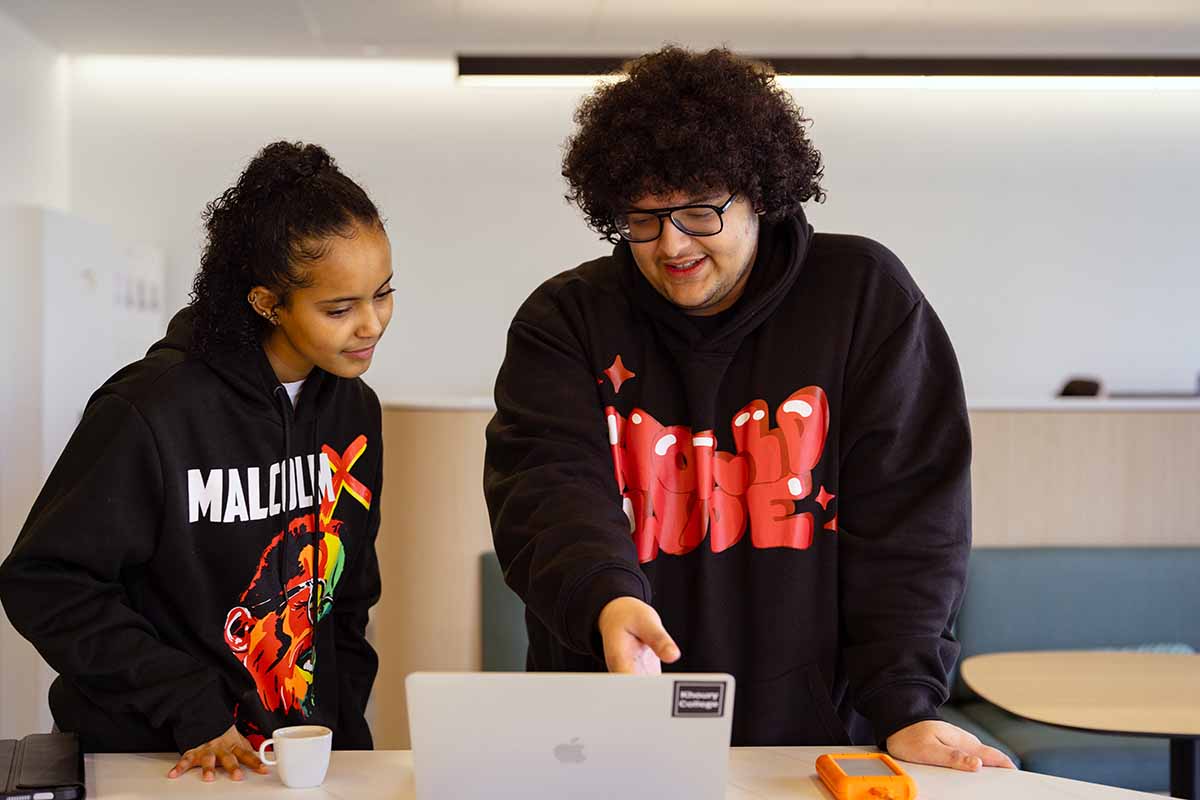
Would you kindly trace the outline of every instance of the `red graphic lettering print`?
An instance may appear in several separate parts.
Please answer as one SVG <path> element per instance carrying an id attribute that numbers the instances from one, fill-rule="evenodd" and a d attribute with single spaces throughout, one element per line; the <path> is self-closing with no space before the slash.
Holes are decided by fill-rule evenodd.
<path id="1" fill-rule="evenodd" d="M 793 393 L 777 408 L 773 428 L 765 401 L 755 399 L 738 412 L 731 421 L 736 453 L 716 451 L 713 431 L 694 433 L 686 426 L 664 426 L 643 410 L 637 408 L 625 419 L 610 405 L 606 412 L 615 473 L 641 563 L 655 560 L 660 550 L 676 556 L 695 550 L 707 536 L 712 552 L 721 552 L 740 542 L 749 527 L 752 546 L 759 548 L 784 547 L 806 550 L 812 543 L 815 525 L 811 512 L 796 512 L 796 503 L 813 494 L 812 471 L 822 456 L 829 426 L 828 400 L 822 388 L 810 385 Z M 823 509 L 832 498 L 822 486 L 818 499 Z"/>

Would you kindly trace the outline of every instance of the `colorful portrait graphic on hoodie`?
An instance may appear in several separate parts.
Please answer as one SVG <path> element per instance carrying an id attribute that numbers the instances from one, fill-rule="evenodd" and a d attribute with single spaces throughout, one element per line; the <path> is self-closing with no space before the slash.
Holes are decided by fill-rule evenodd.
<path id="1" fill-rule="evenodd" d="M 306 718 L 313 712 L 316 700 L 312 688 L 316 657 L 313 642 L 314 626 L 332 610 L 337 585 L 342 574 L 345 558 L 340 531 L 342 522 L 332 519 L 321 526 L 323 536 L 314 536 L 316 516 L 310 514 L 291 520 L 286 530 L 274 537 L 262 555 L 255 576 L 226 619 L 224 635 L 226 643 L 253 677 L 263 708 L 286 715 L 295 712 Z"/>

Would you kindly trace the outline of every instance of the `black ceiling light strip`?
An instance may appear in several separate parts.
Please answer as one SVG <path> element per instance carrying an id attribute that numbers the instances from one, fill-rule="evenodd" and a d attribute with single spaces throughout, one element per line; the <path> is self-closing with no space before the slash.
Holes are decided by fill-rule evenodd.
<path id="1" fill-rule="evenodd" d="M 1055 76 L 1116 77 L 1200 77 L 1200 58 L 1051 58 L 1001 57 L 979 58 L 839 57 L 787 57 L 749 56 L 768 63 L 781 75 L 812 75 Z M 458 60 L 459 76 L 494 76 L 599 75 L 613 73 L 634 56 L 471 56 L 459 55 Z"/>
<path id="2" fill-rule="evenodd" d="M 779 74 L 812 75 L 923 75 L 946 76 L 1008 76 L 1169 77 L 1200 75 L 1200 59 L 1105 58 L 864 58 L 764 58 Z"/>
<path id="3" fill-rule="evenodd" d="M 459 55 L 458 60 L 459 76 L 493 76 L 600 75 L 616 72 L 632 57 L 609 56 L 583 57 L 573 56 L 469 56 Z"/>

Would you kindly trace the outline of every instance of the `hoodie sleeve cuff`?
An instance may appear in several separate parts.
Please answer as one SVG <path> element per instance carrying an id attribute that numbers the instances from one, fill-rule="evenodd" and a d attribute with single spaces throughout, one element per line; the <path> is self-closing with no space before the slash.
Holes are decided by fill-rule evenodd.
<path id="1" fill-rule="evenodd" d="M 222 735 L 234 724 L 233 715 L 226 706 L 226 700 L 215 681 L 203 691 L 193 697 L 178 711 L 176 719 L 170 727 L 177 747 L 181 753 L 205 743 Z"/>
<path id="2" fill-rule="evenodd" d="M 566 644 L 570 649 L 593 656 L 603 663 L 604 659 L 603 643 L 598 630 L 598 618 L 604 607 L 611 601 L 620 597 L 630 596 L 649 603 L 650 593 L 648 582 L 643 574 L 621 567 L 609 567 L 583 578 L 564 606 L 564 629 L 567 639 Z"/>
<path id="3" fill-rule="evenodd" d="M 859 710 L 871 724 L 878 748 L 885 751 L 888 737 L 906 727 L 920 721 L 940 719 L 938 709 L 941 703 L 941 693 L 933 687 L 922 684 L 912 683 L 894 685 L 878 690 Z"/>

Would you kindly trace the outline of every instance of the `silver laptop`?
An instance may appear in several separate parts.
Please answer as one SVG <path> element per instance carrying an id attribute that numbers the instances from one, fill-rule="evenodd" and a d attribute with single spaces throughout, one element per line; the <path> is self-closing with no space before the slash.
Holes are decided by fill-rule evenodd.
<path id="1" fill-rule="evenodd" d="M 659 676 L 637 676 L 596 673 L 413 673 L 407 677 L 406 686 L 417 800 L 467 800 L 504 798 L 643 799 L 719 800 L 725 797 L 735 682 L 731 675 L 670 673 Z"/>

